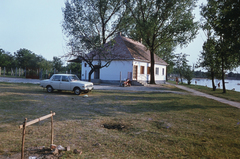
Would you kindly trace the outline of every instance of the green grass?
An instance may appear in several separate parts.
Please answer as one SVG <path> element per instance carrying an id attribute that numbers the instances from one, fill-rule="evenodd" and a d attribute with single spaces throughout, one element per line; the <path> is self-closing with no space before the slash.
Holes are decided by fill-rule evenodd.
<path id="1" fill-rule="evenodd" d="M 191 85 L 183 84 L 185 86 L 196 90 L 201 92 L 209 94 L 215 96 L 229 100 L 233 101 L 240 102 L 240 92 L 238 92 L 230 90 L 226 90 L 226 94 L 225 92 L 224 94 L 222 89 L 216 89 L 214 92 L 212 88 L 209 88 L 205 86 L 193 85 L 192 83 Z"/>
<path id="2" fill-rule="evenodd" d="M 47 114 L 53 111 L 57 114 L 54 117 L 54 144 L 65 146 L 70 146 L 72 151 L 75 148 L 83 152 L 81 156 L 76 155 L 71 152 L 65 152 L 62 158 L 240 158 L 239 120 L 240 112 L 238 108 L 233 107 L 208 99 L 196 96 L 167 93 L 161 93 L 114 91 L 104 90 L 106 91 L 95 90 L 88 94 L 89 98 L 83 98 L 83 95 L 77 96 L 70 92 L 61 92 L 47 93 L 37 85 L 0 83 L 0 155 L 6 157 L 20 152 L 21 144 L 21 131 L 18 127 L 26 117 L 29 121 Z M 33 125 L 27 127 L 25 148 L 50 145 L 50 118 Z M 124 125 L 124 129 L 120 130 L 104 128 L 104 124 L 113 125 Z"/>

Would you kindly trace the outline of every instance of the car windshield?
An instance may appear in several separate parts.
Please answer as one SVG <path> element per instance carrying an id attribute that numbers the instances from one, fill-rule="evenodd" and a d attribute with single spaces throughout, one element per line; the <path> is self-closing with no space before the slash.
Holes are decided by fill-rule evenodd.
<path id="1" fill-rule="evenodd" d="M 79 81 L 79 78 L 77 76 L 73 75 L 74 76 L 69 76 L 70 81 Z"/>

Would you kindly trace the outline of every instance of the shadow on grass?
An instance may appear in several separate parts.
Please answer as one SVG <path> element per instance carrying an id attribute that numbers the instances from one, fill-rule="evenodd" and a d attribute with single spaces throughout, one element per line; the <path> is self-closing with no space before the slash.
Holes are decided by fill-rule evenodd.
<path id="1" fill-rule="evenodd" d="M 112 117 L 127 114 L 135 114 L 147 112 L 160 112 L 183 111 L 198 109 L 215 109 L 232 108 L 205 98 L 188 95 L 189 96 L 170 93 L 148 92 L 124 91 L 93 91 L 87 94 L 90 96 L 87 98 L 83 98 L 84 93 L 79 96 L 74 95 L 72 92 L 60 92 L 48 93 L 40 88 L 26 85 L 24 91 L 22 88 L 12 87 L 11 90 L 4 92 L 10 94 L 12 93 L 14 97 L 4 97 L 4 93 L 0 98 L 6 98 L 7 99 L 1 100 L 0 107 L 2 114 L 5 116 L 3 120 L 11 122 L 15 120 L 22 122 L 25 117 L 32 120 L 43 115 L 49 114 L 50 111 L 54 111 L 56 114 L 55 120 L 83 120 L 96 119 L 100 116 L 110 116 Z M 21 93 L 17 95 L 13 94 L 20 89 Z"/>

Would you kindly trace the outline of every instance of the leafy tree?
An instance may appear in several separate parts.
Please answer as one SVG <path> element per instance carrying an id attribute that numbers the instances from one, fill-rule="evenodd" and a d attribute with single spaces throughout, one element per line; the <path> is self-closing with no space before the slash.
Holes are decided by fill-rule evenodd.
<path id="1" fill-rule="evenodd" d="M 214 30 L 214 34 L 216 38 L 216 42 L 215 49 L 217 53 L 217 55 L 220 59 L 220 65 L 222 77 L 223 89 L 223 93 L 226 93 L 225 84 L 224 77 L 225 79 L 225 71 L 227 70 L 231 70 L 239 66 L 240 62 L 240 49 L 239 51 L 240 45 L 240 33 L 239 29 L 240 25 L 240 15 L 239 10 L 240 8 L 240 4 L 238 0 L 231 0 L 227 1 L 223 0 L 208 0 L 207 4 L 201 6 L 201 14 L 206 20 L 209 26 Z"/>
<path id="2" fill-rule="evenodd" d="M 210 77 L 212 81 L 212 86 L 214 92 L 216 89 L 216 87 L 214 81 L 215 77 L 219 77 L 217 76 L 221 73 L 219 72 L 220 68 L 220 64 L 221 62 L 218 56 L 218 53 L 215 47 L 217 43 L 216 37 L 213 35 L 212 34 L 214 31 L 206 20 L 205 19 L 203 26 L 202 24 L 202 29 L 206 32 L 207 40 L 203 45 L 203 52 L 202 50 L 200 57 L 199 55 L 198 63 L 197 67 L 202 67 L 206 69 L 209 73 L 209 77 Z"/>
<path id="3" fill-rule="evenodd" d="M 62 25 L 66 35 L 72 38 L 77 39 L 81 39 L 84 37 L 96 36 L 100 36 L 101 44 L 105 44 L 116 32 L 119 32 L 121 21 L 125 14 L 125 6 L 122 0 L 97 0 L 99 1 L 93 0 L 67 0 L 65 3 L 65 8 L 63 8 L 64 20 Z"/>
<path id="4" fill-rule="evenodd" d="M 10 68 L 15 68 L 16 66 L 16 62 L 14 57 L 10 52 L 6 52 L 2 49 L 0 49 L 0 67 L 6 67 L 6 69 L 7 75 L 10 70 Z"/>
<path id="5" fill-rule="evenodd" d="M 38 62 L 37 64 L 39 68 L 43 69 L 44 70 L 48 70 L 52 69 L 53 63 L 52 65 L 52 61 L 49 61 L 45 59 L 45 58 L 41 56 L 37 56 Z"/>
<path id="6" fill-rule="evenodd" d="M 183 83 L 183 80 L 182 79 L 190 66 L 187 65 L 188 60 L 186 58 L 188 55 L 184 53 L 184 54 L 182 53 L 177 54 L 175 55 L 175 59 L 174 62 L 175 60 L 175 65 L 176 71 L 179 75 L 181 80 L 181 83 Z"/>
<path id="7" fill-rule="evenodd" d="M 37 59 L 36 54 L 35 54 L 31 51 L 27 49 L 21 49 L 16 52 L 14 54 L 17 62 L 17 66 L 23 68 L 37 69 L 39 67 L 35 64 L 37 64 Z"/>
<path id="8" fill-rule="evenodd" d="M 149 50 L 151 54 L 151 72 L 150 83 L 155 85 L 154 68 L 154 53 L 160 48 L 164 46 L 169 43 L 171 44 L 174 42 L 181 45 L 181 46 L 186 45 L 192 40 L 194 39 L 198 29 L 198 23 L 193 21 L 194 17 L 191 11 L 194 9 L 196 1 L 194 0 L 161 0 L 147 0 L 149 1 L 142 0 L 137 1 L 130 1 L 126 2 L 127 9 L 128 9 L 132 18 L 134 22 L 132 23 L 129 35 L 132 38 L 136 40 L 142 39 L 143 42 Z"/>
<path id="9" fill-rule="evenodd" d="M 193 72 L 195 71 L 191 70 L 191 67 L 189 66 L 187 66 L 184 71 L 184 75 L 183 75 L 186 80 L 187 78 L 188 84 L 189 86 L 191 83 L 191 81 L 193 77 Z"/>
<path id="10" fill-rule="evenodd" d="M 161 58 L 167 63 L 168 63 L 167 68 L 167 75 L 173 72 L 174 63 L 174 59 L 175 55 L 174 56 L 174 51 L 176 47 L 176 43 L 166 43 L 165 45 L 160 47 L 156 52 L 157 55 Z M 167 77 L 169 76 L 166 76 L 166 81 L 168 80 Z"/>
<path id="11" fill-rule="evenodd" d="M 58 72 L 61 71 L 63 63 L 61 59 L 62 58 L 55 57 L 54 55 L 52 63 L 52 67 L 58 71 Z"/>
<path id="12" fill-rule="evenodd" d="M 65 7 L 63 10 L 64 16 L 64 20 L 62 25 L 64 32 L 70 40 L 68 46 L 73 50 L 63 56 L 69 58 L 74 57 L 82 60 L 86 62 L 91 68 L 89 75 L 89 82 L 91 79 L 91 74 L 98 69 L 109 66 L 114 57 L 111 51 L 114 41 L 109 41 L 115 33 L 120 30 L 121 23 L 123 18 L 125 14 L 125 6 L 122 0 L 102 0 L 98 1 L 92 0 L 87 0 L 83 1 L 79 0 L 69 0 L 65 2 Z M 98 64 L 93 62 L 98 59 Z M 107 44 L 107 40 L 109 43 Z"/>
<path id="13" fill-rule="evenodd" d="M 80 75 L 79 77 L 81 78 L 81 64 L 79 63 L 71 62 L 70 64 L 69 62 L 65 68 L 66 71 L 71 70 L 71 72 L 75 74 Z"/>

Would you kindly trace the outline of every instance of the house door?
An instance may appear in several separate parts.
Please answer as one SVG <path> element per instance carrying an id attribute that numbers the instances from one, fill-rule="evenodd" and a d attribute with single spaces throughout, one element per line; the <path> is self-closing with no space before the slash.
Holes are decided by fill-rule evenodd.
<path id="1" fill-rule="evenodd" d="M 133 79 L 133 80 L 137 80 L 137 76 L 138 72 L 137 73 L 138 67 L 139 66 L 135 65 L 133 67 L 133 77 L 132 75 Z"/>
<path id="2" fill-rule="evenodd" d="M 100 77 L 100 69 L 99 68 L 95 70 L 94 73 L 94 79 L 99 79 Z"/>

